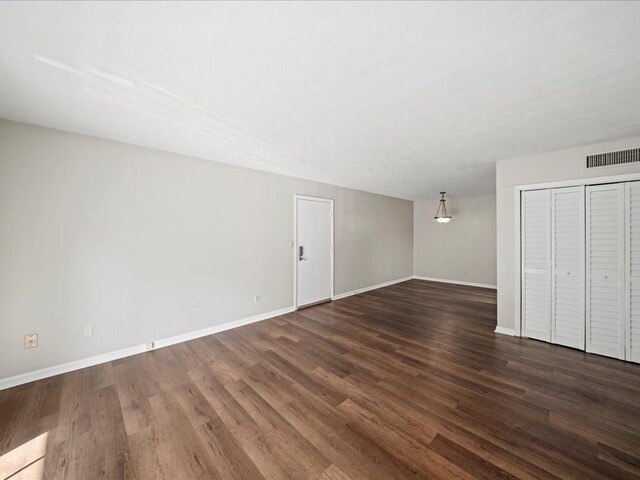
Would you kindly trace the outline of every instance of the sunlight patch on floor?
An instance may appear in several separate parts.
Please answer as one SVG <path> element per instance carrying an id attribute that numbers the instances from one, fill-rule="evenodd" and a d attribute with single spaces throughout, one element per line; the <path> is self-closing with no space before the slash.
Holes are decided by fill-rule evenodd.
<path id="1" fill-rule="evenodd" d="M 42 434 L 6 453 L 0 457 L 0 478 L 14 480 L 22 479 L 39 480 L 43 479 L 48 432 Z"/>

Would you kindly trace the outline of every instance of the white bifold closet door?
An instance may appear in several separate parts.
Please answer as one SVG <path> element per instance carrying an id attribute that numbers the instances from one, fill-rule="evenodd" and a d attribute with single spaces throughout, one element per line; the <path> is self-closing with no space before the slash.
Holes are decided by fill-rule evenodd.
<path id="1" fill-rule="evenodd" d="M 627 275 L 627 313 L 626 360 L 640 362 L 640 182 L 628 182 L 626 186 L 626 215 Z"/>
<path id="2" fill-rule="evenodd" d="M 625 262 L 625 184 L 610 184 L 607 185 L 588 186 L 586 192 L 586 219 L 587 223 L 586 254 L 587 261 L 586 318 L 586 351 L 622 359 L 625 358 L 626 301 Z"/>
<path id="3" fill-rule="evenodd" d="M 580 349 L 585 349 L 585 252 L 584 187 L 559 188 L 551 190 L 551 248 L 552 252 L 551 295 L 551 342 L 557 344 Z"/>
<path id="4" fill-rule="evenodd" d="M 522 269 L 522 300 L 523 334 L 527 337 L 549 342 L 551 338 L 550 320 L 551 316 L 551 272 L 550 197 L 550 190 L 522 191 L 521 211 L 522 231 L 521 247 Z"/>

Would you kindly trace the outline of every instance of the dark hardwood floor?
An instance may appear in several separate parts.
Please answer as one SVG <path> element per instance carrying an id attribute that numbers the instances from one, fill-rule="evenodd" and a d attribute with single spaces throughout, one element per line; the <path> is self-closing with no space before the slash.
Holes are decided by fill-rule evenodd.
<path id="1" fill-rule="evenodd" d="M 526 478 L 620 479 L 640 477 L 640 366 L 534 341 L 493 334 L 496 314 L 495 291 L 414 280 L 300 311 L 230 331 L 0 392 L 0 477 L 60 479 L 132 478 L 202 479 L 289 479 Z"/>

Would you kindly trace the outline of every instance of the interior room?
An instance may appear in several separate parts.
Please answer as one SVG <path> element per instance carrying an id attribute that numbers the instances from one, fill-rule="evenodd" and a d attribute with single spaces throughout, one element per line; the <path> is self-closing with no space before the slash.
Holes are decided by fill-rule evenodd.
<path id="1" fill-rule="evenodd" d="M 640 2 L 276 2 L 78 2 L 0 2 L 0 479 L 282 479 L 309 480 L 499 478 L 536 479 L 640 479 L 640 107 Z"/>

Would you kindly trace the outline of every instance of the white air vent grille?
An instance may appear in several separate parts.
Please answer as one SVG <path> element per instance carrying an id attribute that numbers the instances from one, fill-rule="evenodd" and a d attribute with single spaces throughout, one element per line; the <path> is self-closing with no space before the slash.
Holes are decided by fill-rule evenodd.
<path id="1" fill-rule="evenodd" d="M 636 162 L 640 162 L 640 148 L 636 148 L 625 150 L 586 156 L 586 167 L 590 168 L 610 166 L 621 165 Z"/>

